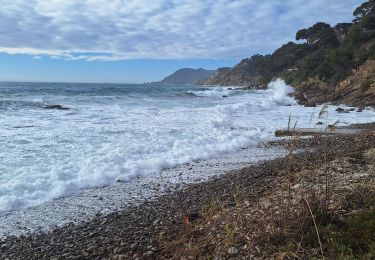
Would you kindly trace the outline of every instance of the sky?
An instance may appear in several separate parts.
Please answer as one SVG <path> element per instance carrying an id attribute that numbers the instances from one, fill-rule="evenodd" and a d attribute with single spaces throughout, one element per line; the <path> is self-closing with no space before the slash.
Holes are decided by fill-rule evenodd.
<path id="1" fill-rule="evenodd" d="M 183 67 L 214 69 L 221 67 L 233 66 L 241 60 L 255 54 L 268 54 L 289 41 L 293 41 L 297 30 L 310 26 L 319 21 L 335 24 L 339 22 L 348 22 L 352 20 L 352 11 L 365 0 L 197 0 L 10 0 L 0 0 L 0 81 L 94 82 L 127 83 L 139 83 L 157 81 L 178 69 Z"/>

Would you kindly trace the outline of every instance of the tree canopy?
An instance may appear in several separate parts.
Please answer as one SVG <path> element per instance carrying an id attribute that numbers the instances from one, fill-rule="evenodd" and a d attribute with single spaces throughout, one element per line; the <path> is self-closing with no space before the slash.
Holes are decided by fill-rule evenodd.
<path id="1" fill-rule="evenodd" d="M 308 78 L 317 77 L 329 84 L 334 85 L 345 78 L 351 71 L 364 63 L 367 59 L 375 59 L 375 0 L 369 0 L 354 10 L 354 23 L 339 23 L 332 27 L 328 23 L 319 22 L 308 28 L 303 28 L 296 33 L 296 40 L 307 40 L 303 43 L 297 43 L 289 42 L 278 49 L 271 55 L 256 55 L 242 62 L 243 69 L 254 70 L 254 66 L 261 76 L 261 83 L 267 84 L 272 78 L 281 77 L 291 84 L 297 84 L 307 80 Z"/>
<path id="2" fill-rule="evenodd" d="M 370 0 L 364 3 L 360 6 L 355 9 L 353 13 L 354 17 L 355 17 L 353 21 L 355 23 L 361 22 L 363 18 L 370 15 L 375 15 L 375 0 Z"/>
<path id="3" fill-rule="evenodd" d="M 296 40 L 301 40 L 303 39 L 308 41 L 306 42 L 310 45 L 317 43 L 322 37 L 327 36 L 328 33 L 333 31 L 330 25 L 322 22 L 319 22 L 307 29 L 302 29 L 297 32 L 296 36 Z"/>

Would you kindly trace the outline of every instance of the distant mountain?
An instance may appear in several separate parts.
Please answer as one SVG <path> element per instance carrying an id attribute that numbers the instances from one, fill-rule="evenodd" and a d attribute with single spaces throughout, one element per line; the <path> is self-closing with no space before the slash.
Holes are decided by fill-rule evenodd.
<path id="1" fill-rule="evenodd" d="M 217 71 L 215 70 L 206 70 L 201 68 L 199 69 L 183 68 L 166 77 L 161 81 L 158 83 L 171 84 L 194 84 L 198 82 L 199 81 L 208 79 L 212 77 Z"/>

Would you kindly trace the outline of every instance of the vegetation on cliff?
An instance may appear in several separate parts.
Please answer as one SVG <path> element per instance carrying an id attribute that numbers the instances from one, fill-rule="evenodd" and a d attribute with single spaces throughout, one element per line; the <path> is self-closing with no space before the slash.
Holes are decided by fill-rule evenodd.
<path id="1" fill-rule="evenodd" d="M 299 30 L 296 34 L 296 39 L 299 43 L 290 42 L 277 49 L 273 54 L 267 55 L 255 55 L 247 59 L 242 60 L 238 65 L 231 69 L 218 74 L 204 83 L 208 84 L 237 85 L 249 85 L 253 87 L 265 86 L 270 81 L 274 78 L 279 77 L 285 79 L 288 84 L 298 86 L 302 83 L 312 79 L 318 80 L 320 85 L 328 86 L 327 94 L 332 95 L 337 84 L 351 75 L 353 71 L 369 60 L 375 59 L 375 0 L 369 0 L 354 10 L 353 14 L 354 18 L 352 23 L 340 23 L 332 27 L 328 24 L 320 22 L 308 28 Z"/>

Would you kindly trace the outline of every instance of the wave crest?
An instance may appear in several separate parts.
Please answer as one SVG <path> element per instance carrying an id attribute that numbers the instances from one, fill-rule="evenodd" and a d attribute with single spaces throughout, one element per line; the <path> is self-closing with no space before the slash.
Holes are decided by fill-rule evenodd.
<path id="1" fill-rule="evenodd" d="M 220 98 L 225 97 L 227 97 L 235 94 L 235 90 L 233 88 L 221 87 L 210 87 L 212 88 L 196 91 L 188 91 L 187 94 L 193 95 L 199 97 Z"/>
<path id="2" fill-rule="evenodd" d="M 268 84 L 268 89 L 272 91 L 273 92 L 272 101 L 278 105 L 291 105 L 296 104 L 296 101 L 291 97 L 288 95 L 294 92 L 293 88 L 285 83 L 282 79 L 276 79 Z"/>

